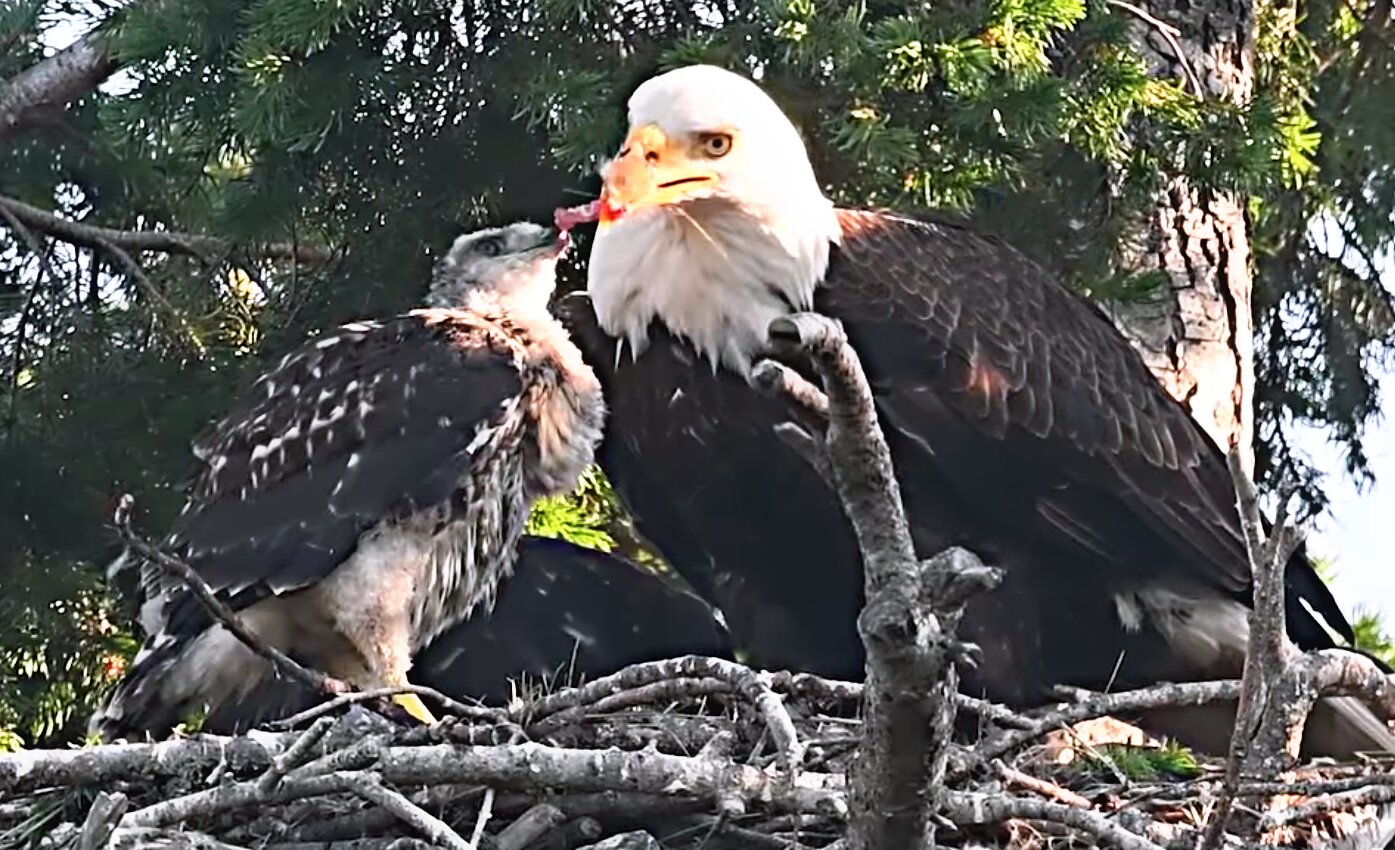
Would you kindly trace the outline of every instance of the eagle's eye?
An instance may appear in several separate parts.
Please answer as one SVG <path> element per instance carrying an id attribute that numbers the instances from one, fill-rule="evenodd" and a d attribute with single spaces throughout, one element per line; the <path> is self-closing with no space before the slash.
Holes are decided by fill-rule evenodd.
<path id="1" fill-rule="evenodd" d="M 707 133 L 700 136 L 700 142 L 703 153 L 712 158 L 719 158 L 729 153 L 732 147 L 733 139 L 729 133 Z"/>
<path id="2" fill-rule="evenodd" d="M 490 237 L 480 241 L 475 250 L 480 254 L 487 257 L 495 257 L 501 254 L 503 250 L 502 242 L 496 237 Z"/>

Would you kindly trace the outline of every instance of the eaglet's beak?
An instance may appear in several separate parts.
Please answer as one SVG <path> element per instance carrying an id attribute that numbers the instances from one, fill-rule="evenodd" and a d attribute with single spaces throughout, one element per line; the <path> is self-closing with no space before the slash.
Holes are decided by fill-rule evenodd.
<path id="1" fill-rule="evenodd" d="M 719 174 L 702 162 L 695 162 L 687 145 L 679 140 L 672 140 L 655 124 L 645 124 L 631 131 L 619 153 L 602 171 L 604 184 L 599 215 L 601 227 L 628 214 L 642 209 L 679 203 L 700 192 L 707 193 L 719 180 Z"/>

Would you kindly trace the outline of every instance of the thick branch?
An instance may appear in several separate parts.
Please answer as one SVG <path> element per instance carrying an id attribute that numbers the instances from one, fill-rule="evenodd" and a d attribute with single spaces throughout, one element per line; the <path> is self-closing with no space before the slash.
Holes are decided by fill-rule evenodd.
<path id="1" fill-rule="evenodd" d="M 972 555 L 961 550 L 945 553 L 923 566 L 916 557 L 890 454 L 881 431 L 870 389 L 858 358 L 838 323 L 816 314 L 799 314 L 773 321 L 769 330 L 772 347 L 784 354 L 809 356 L 824 385 L 825 398 L 791 371 L 765 366 L 756 369 L 757 381 L 767 392 L 783 392 L 802 408 L 827 415 L 826 449 L 836 490 L 853 527 L 863 559 L 866 602 L 857 624 L 868 654 L 862 741 L 851 772 L 849 846 L 855 850 L 934 846 L 934 814 L 941 791 L 953 723 L 958 680 L 953 662 L 963 654 L 943 619 L 957 621 L 957 613 L 935 605 L 938 592 L 953 582 L 950 574 L 968 565 L 982 567 Z"/>
<path id="2" fill-rule="evenodd" d="M 93 31 L 66 48 L 26 69 L 8 81 L 0 84 L 0 146 L 35 123 L 42 113 L 65 108 L 71 102 L 89 93 L 116 70 L 118 65 L 109 48 L 106 35 L 100 31 Z"/>
<path id="3" fill-rule="evenodd" d="M 87 224 L 70 220 L 12 198 L 0 196 L 0 207 L 30 228 L 74 245 L 100 250 L 110 250 L 111 245 L 128 252 L 152 251 L 196 257 L 207 264 L 235 249 L 233 243 L 213 237 L 162 231 L 129 231 Z M 253 256 L 269 260 L 291 260 L 307 263 L 325 262 L 329 257 L 329 253 L 317 247 L 295 243 L 269 243 L 261 246 L 244 248 Z"/>
<path id="4" fill-rule="evenodd" d="M 530 742 L 512 745 L 464 747 L 445 745 L 385 749 L 378 765 L 384 780 L 396 784 L 431 784 L 464 783 L 514 790 L 622 791 L 695 798 L 715 803 L 733 797 L 753 808 L 760 806 L 777 810 L 839 815 L 847 811 L 840 783 L 834 776 L 803 771 L 790 783 L 787 776 L 774 776 L 759 768 L 718 758 L 674 756 L 649 750 L 635 752 L 558 748 Z"/>

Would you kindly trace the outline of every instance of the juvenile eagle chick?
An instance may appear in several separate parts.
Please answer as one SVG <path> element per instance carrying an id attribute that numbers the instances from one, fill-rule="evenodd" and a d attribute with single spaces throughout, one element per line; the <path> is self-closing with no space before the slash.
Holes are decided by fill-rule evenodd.
<path id="1" fill-rule="evenodd" d="M 530 506 L 537 497 L 572 490 L 601 437 L 605 412 L 599 383 L 548 307 L 565 238 L 529 222 L 461 235 L 435 268 L 427 307 L 381 322 L 355 322 L 294 351 L 257 380 L 242 404 L 193 447 L 203 465 L 165 549 L 189 563 L 261 640 L 337 679 L 363 689 L 405 684 L 414 652 L 491 600 L 496 587 L 511 572 Z M 254 710 L 238 704 L 274 671 L 214 620 L 180 581 L 151 562 L 140 565 L 141 622 L 149 637 L 109 702 L 92 720 L 93 730 L 108 738 L 163 734 L 191 713 Z M 396 701 L 424 723 L 435 720 L 418 698 L 403 695 Z M 138 558 L 128 552 L 111 569 L 118 573 Z M 261 701 L 254 709 L 269 714 L 277 708 Z"/>

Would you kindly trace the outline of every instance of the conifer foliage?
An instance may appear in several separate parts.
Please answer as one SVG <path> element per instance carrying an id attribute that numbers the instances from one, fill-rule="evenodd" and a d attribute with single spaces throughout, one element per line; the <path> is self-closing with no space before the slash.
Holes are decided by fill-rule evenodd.
<path id="1" fill-rule="evenodd" d="M 1297 462 L 1284 436 L 1295 420 L 1320 423 L 1346 442 L 1354 471 L 1363 471 L 1362 430 L 1379 405 L 1370 370 L 1390 349 L 1394 310 L 1378 269 L 1395 236 L 1395 35 L 1389 0 L 1319 0 L 1297 6 L 1257 0 L 1254 98 L 1241 105 L 1197 95 L 1206 80 L 1154 74 L 1131 44 L 1141 21 L 1165 39 L 1164 8 L 1114 0 L 952 0 L 940 3 L 796 0 L 686 2 L 574 0 L 387 0 L 137 0 L 119 9 L 97 0 L 14 0 L 0 7 L 0 166 L 0 660 L 0 746 L 70 740 L 131 649 L 129 609 L 116 604 L 101 570 L 117 549 L 103 526 L 119 493 L 135 493 L 143 527 L 162 530 L 177 511 L 194 464 L 187 445 L 270 360 L 334 323 L 411 307 L 421 297 L 432 255 L 462 229 L 505 217 L 538 216 L 595 190 L 594 168 L 620 138 L 625 96 L 643 77 L 698 60 L 758 74 L 802 128 L 830 192 L 842 203 L 971 212 L 1099 299 L 1146 299 L 1157 280 L 1121 271 L 1115 251 L 1131 212 L 1179 172 L 1200 187 L 1239 192 L 1249 200 L 1255 245 L 1262 468 L 1272 477 Z M 530 530 L 638 552 L 599 475 L 576 498 L 543 504 Z M 86 80 L 55 103 L 28 104 L 23 89 L 59 47 L 83 38 Z M 105 232 L 57 229 L 33 211 L 121 232 L 166 231 L 187 241 L 158 249 Z"/>

